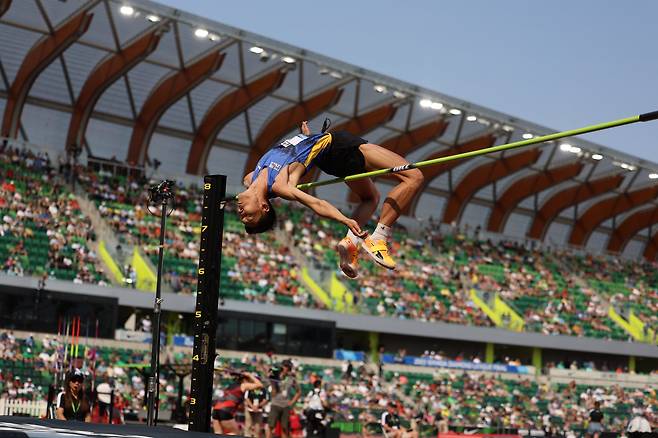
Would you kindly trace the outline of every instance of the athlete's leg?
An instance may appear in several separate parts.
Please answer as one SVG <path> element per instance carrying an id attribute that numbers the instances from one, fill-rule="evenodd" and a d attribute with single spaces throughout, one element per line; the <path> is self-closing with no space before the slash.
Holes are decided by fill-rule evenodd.
<path id="1" fill-rule="evenodd" d="M 352 218 L 362 227 L 370 220 L 379 203 L 379 194 L 373 182 L 368 179 L 346 182 L 350 188 L 359 198 L 359 203 L 352 214 Z M 339 255 L 339 267 L 346 276 L 353 279 L 358 276 L 358 256 L 360 239 L 349 230 L 346 237 L 339 242 L 336 248 Z"/>
<path id="2" fill-rule="evenodd" d="M 369 179 L 364 179 L 348 182 L 346 182 L 349 188 L 358 196 L 360 201 L 353 212 L 352 219 L 356 220 L 362 228 L 371 219 L 379 203 L 380 197 L 379 193 L 374 183 Z"/>
<path id="3" fill-rule="evenodd" d="M 398 185 L 393 188 L 388 194 L 384 202 L 379 222 L 387 226 L 393 225 L 398 218 L 410 205 L 414 197 L 423 184 L 423 174 L 417 169 L 413 169 L 402 172 L 390 174 L 398 180 Z M 410 163 L 401 156 L 393 152 L 378 145 L 372 144 L 364 144 L 359 147 L 364 156 L 366 168 L 369 171 L 392 167 L 402 166 Z"/>
<path id="4" fill-rule="evenodd" d="M 395 269 L 395 261 L 390 257 L 388 249 L 388 242 L 391 236 L 391 226 L 396 222 L 400 215 L 406 211 L 423 182 L 423 175 L 419 170 L 413 169 L 406 171 L 391 174 L 398 180 L 398 184 L 389 192 L 383 204 L 379 221 L 374 232 L 362 242 L 362 246 L 366 251 L 377 263 L 386 268 Z M 365 159 L 365 166 L 368 171 L 391 167 L 403 166 L 409 163 L 397 154 L 378 145 L 372 144 L 362 144 L 359 148 Z"/>
<path id="5" fill-rule="evenodd" d="M 223 434 L 230 435 L 237 435 L 239 431 L 239 428 L 237 423 L 234 418 L 229 420 L 225 420 L 220 422 L 223 433 Z"/>

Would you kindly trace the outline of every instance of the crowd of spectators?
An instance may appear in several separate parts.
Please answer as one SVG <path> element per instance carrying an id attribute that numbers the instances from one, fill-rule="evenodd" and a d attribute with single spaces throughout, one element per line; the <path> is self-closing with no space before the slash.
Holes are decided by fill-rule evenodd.
<path id="1" fill-rule="evenodd" d="M 455 227 L 451 232 L 440 232 L 441 225 L 429 218 L 420 232 L 397 228 L 391 251 L 398 261 L 398 268 L 392 272 L 385 271 L 362 259 L 360 277 L 355 281 L 345 281 L 353 298 L 350 303 L 351 309 L 364 313 L 425 321 L 439 321 L 493 327 L 493 322 L 471 299 L 472 288 L 489 298 L 498 295 L 522 317 L 525 330 L 551 334 L 597 337 L 626 340 L 629 336 L 608 317 L 608 305 L 612 306 L 628 319 L 631 312 L 645 323 L 644 340 L 650 341 L 658 336 L 658 292 L 651 264 L 611 259 L 602 256 L 578 255 L 561 250 L 548 250 L 514 242 L 484 238 L 479 228 L 461 231 Z M 0 209 L 3 213 L 0 236 L 14 236 L 0 253 L 3 271 L 16 275 L 41 275 L 41 267 L 46 265 L 48 275 L 83 282 L 106 283 L 101 268 L 86 242 L 95 238 L 91 223 L 80 211 L 75 199 L 52 167 L 48 154 L 8 148 L 2 158 L 4 182 L 0 188 Z M 226 210 L 227 224 L 224 242 L 224 275 L 228 280 L 229 298 L 321 308 L 320 301 L 301 286 L 299 268 L 308 264 L 336 270 L 335 245 L 345 232 L 341 227 L 318 218 L 308 211 L 285 205 L 277 207 L 281 212 L 280 229 L 284 232 L 254 237 L 244 235 L 229 202 Z M 146 188 L 156 183 L 139 176 L 120 176 L 105 170 L 92 171 L 79 167 L 76 172 L 78 180 L 121 242 L 136 243 L 155 265 L 157 260 L 160 219 L 149 211 Z M 165 284 L 174 292 L 192 295 L 195 291 L 202 195 L 199 187 L 178 185 L 169 218 L 166 240 Z M 48 241 L 47 264 L 31 263 L 35 256 L 25 243 L 42 231 Z"/>
<path id="2" fill-rule="evenodd" d="M 106 284 L 103 270 L 94 251 L 89 246 L 96 238 L 91 222 L 81 211 L 77 201 L 52 165 L 47 152 L 35 153 L 28 150 L 6 147 L 0 155 L 0 213 L 2 220 L 0 227 L 0 254 L 3 272 L 13 275 L 44 275 L 50 278 L 59 278 L 81 283 Z"/>
<path id="3" fill-rule="evenodd" d="M 382 369 L 363 362 L 319 365 L 313 361 L 295 360 L 295 374 L 305 396 L 317 379 L 321 381 L 334 422 L 358 422 L 363 425 L 376 422 L 383 411 L 393 404 L 398 415 L 408 421 L 417 421 L 429 427 L 470 427 L 487 428 L 500 431 L 519 428 L 552 430 L 556 432 L 587 428 L 588 413 L 595 401 L 600 402 L 604 413 L 606 430 L 621 431 L 626 425 L 633 410 L 640 410 L 655 425 L 658 403 L 655 387 L 625 388 L 618 385 L 602 386 L 579 385 L 574 382 L 567 384 L 553 384 L 530 376 L 480 373 L 428 368 L 425 372 L 407 372 Z M 26 339 L 18 339 L 10 332 L 1 332 L 0 337 L 0 398 L 27 400 L 40 400 L 45 397 L 61 358 L 64 345 L 56 336 L 47 336 L 39 341 L 30 336 Z M 124 348 L 85 347 L 76 363 L 88 374 L 87 386 L 92 378 L 97 383 L 110 383 L 117 395 L 121 397 L 125 411 L 144 412 L 145 380 L 138 365 L 148 363 L 148 351 Z M 246 355 L 241 359 L 223 359 L 233 367 L 257 372 L 263 379 L 267 374 L 276 357 Z M 174 407 L 177 395 L 176 378 L 164 365 L 161 380 L 161 410 L 168 410 Z M 166 350 L 162 363 L 183 363 L 186 356 L 182 351 Z M 218 374 L 214 397 L 221 397 L 224 382 Z M 302 411 L 304 396 L 295 408 Z"/>

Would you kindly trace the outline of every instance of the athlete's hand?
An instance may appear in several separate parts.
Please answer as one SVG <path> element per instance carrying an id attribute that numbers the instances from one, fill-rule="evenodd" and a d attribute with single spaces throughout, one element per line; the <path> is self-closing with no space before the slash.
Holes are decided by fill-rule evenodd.
<path id="1" fill-rule="evenodd" d="M 345 225 L 358 237 L 363 239 L 364 238 L 368 235 L 367 231 L 362 230 L 359 225 L 356 221 L 352 219 L 346 218 L 344 222 Z"/>
<path id="2" fill-rule="evenodd" d="M 302 121 L 300 129 L 302 134 L 307 135 L 311 135 L 311 131 L 309 127 L 308 126 L 308 122 L 306 121 Z"/>

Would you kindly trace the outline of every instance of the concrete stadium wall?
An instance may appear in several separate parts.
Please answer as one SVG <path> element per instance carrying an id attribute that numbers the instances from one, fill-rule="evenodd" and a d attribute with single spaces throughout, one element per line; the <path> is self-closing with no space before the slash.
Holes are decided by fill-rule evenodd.
<path id="1" fill-rule="evenodd" d="M 335 322 L 337 329 L 393 334 L 459 340 L 474 342 L 492 342 L 496 344 L 573 351 L 653 358 L 658 358 L 658 346 L 647 344 L 588 338 L 581 338 L 558 335 L 554 336 L 524 332 L 520 333 L 494 328 L 468 326 L 438 322 L 426 322 L 362 315 L 345 314 L 327 311 L 239 301 L 227 300 L 223 310 L 274 316 Z M 120 306 L 153 309 L 153 294 L 131 289 L 74 284 L 70 282 L 49 279 L 46 290 L 118 298 Z M 187 313 L 193 313 L 195 306 L 195 297 L 170 293 L 163 293 L 163 310 Z M 17 277 L 0 274 L 0 284 L 11 286 L 37 288 L 37 279 L 30 277 Z"/>

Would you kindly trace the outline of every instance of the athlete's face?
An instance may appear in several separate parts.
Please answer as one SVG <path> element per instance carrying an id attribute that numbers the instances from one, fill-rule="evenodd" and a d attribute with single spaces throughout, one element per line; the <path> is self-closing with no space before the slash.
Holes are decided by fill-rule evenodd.
<path id="1" fill-rule="evenodd" d="M 242 223 L 247 226 L 256 226 L 269 209 L 268 203 L 261 200 L 254 191 L 246 190 L 238 195 L 238 213 Z"/>

